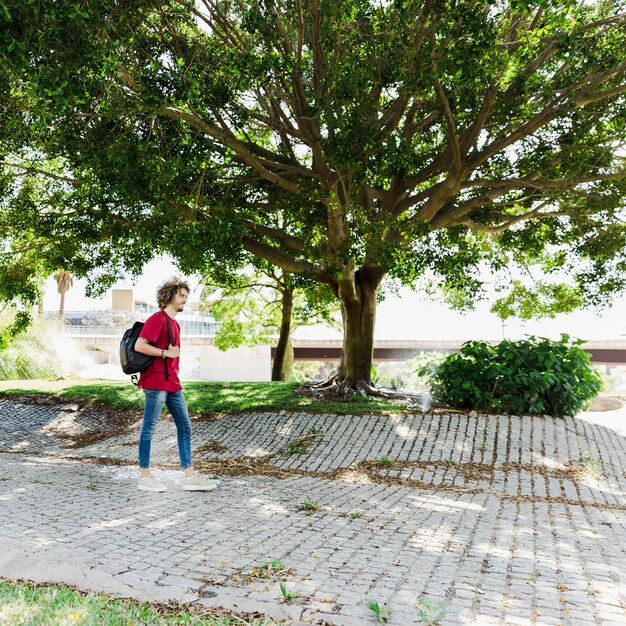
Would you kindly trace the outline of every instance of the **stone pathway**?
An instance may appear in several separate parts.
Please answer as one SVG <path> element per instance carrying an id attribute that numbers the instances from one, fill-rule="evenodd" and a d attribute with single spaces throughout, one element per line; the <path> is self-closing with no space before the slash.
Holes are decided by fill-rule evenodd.
<path id="1" fill-rule="evenodd" d="M 258 413 L 194 422 L 195 458 L 199 467 L 222 474 L 221 488 L 208 494 L 182 492 L 177 463 L 175 430 L 170 418 L 162 419 L 152 457 L 169 489 L 161 494 L 138 492 L 134 483 L 136 450 L 140 420 L 114 427 L 95 411 L 75 405 L 37 405 L 24 400 L 0 400 L 0 576 L 72 583 L 82 587 L 145 599 L 177 599 L 244 612 L 258 611 L 290 623 L 351 625 L 376 624 L 366 602 L 369 598 L 391 607 L 390 624 L 425 624 L 442 612 L 441 625 L 524 624 L 603 625 L 626 624 L 626 437 L 623 429 L 604 426 L 595 419 L 439 415 L 343 416 L 297 413 Z M 278 580 L 298 595 L 288 603 L 283 602 Z M 99 441 L 87 443 L 94 431 L 105 432 Z M 266 565 L 278 559 L 282 565 L 279 572 Z"/>

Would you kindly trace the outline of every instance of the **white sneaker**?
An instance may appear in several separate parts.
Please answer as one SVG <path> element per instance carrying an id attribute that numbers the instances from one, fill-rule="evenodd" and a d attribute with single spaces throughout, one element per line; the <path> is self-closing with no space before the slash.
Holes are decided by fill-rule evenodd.
<path id="1" fill-rule="evenodd" d="M 196 491 L 210 491 L 218 487 L 219 480 L 213 479 L 208 479 L 202 476 L 196 474 L 189 478 L 183 478 L 183 490 Z"/>
<path id="2" fill-rule="evenodd" d="M 137 486 L 139 490 L 155 492 L 163 492 L 167 490 L 167 487 L 163 484 L 154 479 L 152 476 L 146 476 L 138 479 Z"/>

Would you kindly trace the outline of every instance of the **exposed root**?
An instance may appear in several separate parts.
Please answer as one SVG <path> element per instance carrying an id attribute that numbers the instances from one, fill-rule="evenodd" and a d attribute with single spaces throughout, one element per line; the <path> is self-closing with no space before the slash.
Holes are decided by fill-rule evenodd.
<path id="1" fill-rule="evenodd" d="M 314 383 L 310 385 L 311 388 L 318 389 L 325 389 L 330 388 L 335 385 L 337 380 L 337 376 L 333 374 L 330 378 L 326 380 L 319 383 Z"/>
<path id="2" fill-rule="evenodd" d="M 309 385 L 303 385 L 295 390 L 299 395 L 332 401 L 343 401 L 356 396 L 365 397 L 372 397 L 403 402 L 410 406 L 414 406 L 425 412 L 437 408 L 441 408 L 445 405 L 433 402 L 428 394 L 415 394 L 379 387 L 362 379 L 354 380 L 348 378 L 340 379 L 337 375 L 330 379 L 321 383 Z"/>

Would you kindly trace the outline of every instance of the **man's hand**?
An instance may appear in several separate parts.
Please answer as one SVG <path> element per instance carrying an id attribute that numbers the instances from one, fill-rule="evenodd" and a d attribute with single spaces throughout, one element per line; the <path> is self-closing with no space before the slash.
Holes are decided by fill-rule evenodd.
<path id="1" fill-rule="evenodd" d="M 178 358 L 180 355 L 180 348 L 171 344 L 165 353 L 165 356 L 169 358 Z"/>

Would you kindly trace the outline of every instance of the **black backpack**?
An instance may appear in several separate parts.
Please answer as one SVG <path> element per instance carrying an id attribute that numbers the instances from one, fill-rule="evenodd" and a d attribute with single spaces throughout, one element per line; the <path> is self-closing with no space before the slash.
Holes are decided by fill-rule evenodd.
<path id="1" fill-rule="evenodd" d="M 132 382 L 136 384 L 137 374 L 147 369 L 155 357 L 150 356 L 136 351 L 135 344 L 144 326 L 144 322 L 135 322 L 132 327 L 126 330 L 120 343 L 120 362 L 122 369 L 125 374 L 130 374 Z M 170 323 L 166 314 L 164 313 L 170 344 L 173 345 L 173 335 Z M 164 358 L 165 372 L 165 380 L 169 379 L 167 364 L 167 357 Z"/>

